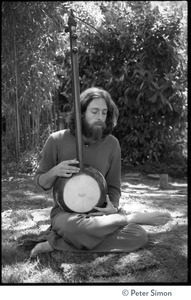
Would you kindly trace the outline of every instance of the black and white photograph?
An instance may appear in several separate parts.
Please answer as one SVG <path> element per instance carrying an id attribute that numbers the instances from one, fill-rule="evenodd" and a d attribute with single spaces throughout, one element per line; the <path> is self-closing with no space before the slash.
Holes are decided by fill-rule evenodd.
<path id="1" fill-rule="evenodd" d="M 105 288 L 108 299 L 149 298 L 188 299 L 188 288 L 191 283 L 188 246 L 189 234 L 188 168 L 189 162 L 188 113 L 188 1 L 1 1 L 1 87 L 1 140 L 2 144 L 1 243 L 1 288 L 11 292 L 11 286 L 18 286 L 18 296 L 15 289 L 11 297 L 20 299 L 33 294 L 37 286 L 46 286 L 46 299 L 56 296 L 47 290 L 48 286 L 57 286 L 59 293 L 63 293 L 63 299 L 77 299 L 101 298 L 101 288 Z M 186 296 L 179 290 L 180 286 L 187 291 Z M 67 287 L 71 292 L 66 295 Z"/>

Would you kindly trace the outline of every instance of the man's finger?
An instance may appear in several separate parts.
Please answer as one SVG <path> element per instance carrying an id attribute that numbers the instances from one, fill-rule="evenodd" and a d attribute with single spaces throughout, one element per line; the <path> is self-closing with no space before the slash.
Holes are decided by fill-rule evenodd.
<path id="1" fill-rule="evenodd" d="M 74 160 L 70 160 L 68 161 L 68 165 L 77 164 L 79 164 L 79 161 L 75 159 Z"/>
<path id="2" fill-rule="evenodd" d="M 95 207 L 93 208 L 100 212 L 104 212 L 105 210 L 105 208 Z"/>
<path id="3" fill-rule="evenodd" d="M 96 212 L 92 213 L 89 213 L 88 216 L 101 216 L 105 215 L 101 212 Z"/>

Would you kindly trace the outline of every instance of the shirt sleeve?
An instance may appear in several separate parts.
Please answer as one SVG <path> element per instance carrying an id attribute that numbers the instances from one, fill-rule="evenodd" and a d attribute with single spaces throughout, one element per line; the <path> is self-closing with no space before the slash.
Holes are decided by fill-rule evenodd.
<path id="1" fill-rule="evenodd" d="M 109 169 L 105 177 L 107 183 L 108 189 L 108 193 L 110 200 L 114 206 L 118 207 L 119 205 L 119 200 L 121 196 L 121 149 L 118 141 L 117 140 L 116 146 L 113 150 L 112 152 L 112 156 Z"/>
<path id="2" fill-rule="evenodd" d="M 34 179 L 35 184 L 39 190 L 44 191 L 52 189 L 44 189 L 39 183 L 39 176 L 47 172 L 51 169 L 56 165 L 57 165 L 58 158 L 57 160 L 58 153 L 57 155 L 57 149 L 55 141 L 52 135 L 50 135 L 45 144 L 43 149 L 42 156 L 39 167 L 38 168 L 35 174 Z"/>

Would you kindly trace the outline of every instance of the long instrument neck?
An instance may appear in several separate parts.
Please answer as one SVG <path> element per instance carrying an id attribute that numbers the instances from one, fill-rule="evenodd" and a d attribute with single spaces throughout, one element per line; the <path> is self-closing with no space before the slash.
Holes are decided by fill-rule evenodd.
<path id="1" fill-rule="evenodd" d="M 70 34 L 70 50 L 71 54 L 72 72 L 72 90 L 74 102 L 74 106 L 75 126 L 76 146 L 77 160 L 79 161 L 79 165 L 81 172 L 83 169 L 83 163 L 82 142 L 82 135 L 81 116 L 80 95 L 79 74 L 79 65 L 78 54 L 77 41 L 76 26 L 76 22 L 74 18 L 73 12 L 71 11 L 68 22 Z"/>

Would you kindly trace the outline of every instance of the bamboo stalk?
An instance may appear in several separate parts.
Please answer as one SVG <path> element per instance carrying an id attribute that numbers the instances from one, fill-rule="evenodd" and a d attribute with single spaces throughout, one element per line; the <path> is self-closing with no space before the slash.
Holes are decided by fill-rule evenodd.
<path id="1" fill-rule="evenodd" d="M 35 122 L 34 120 L 35 118 L 35 113 L 34 108 L 33 106 L 32 113 L 32 147 L 34 147 L 35 143 L 35 124 L 34 126 Z"/>
<path id="2" fill-rule="evenodd" d="M 19 115 L 19 105 L 18 88 L 18 76 L 17 59 L 17 55 L 16 40 L 16 36 L 15 27 L 14 30 L 14 64 L 15 82 L 16 84 L 15 87 L 15 101 L 16 119 L 16 158 L 18 159 L 20 156 L 20 132 Z"/>
<path id="3" fill-rule="evenodd" d="M 36 146 L 39 147 L 40 145 L 39 146 L 40 136 L 40 116 L 41 110 L 40 112 L 40 107 L 39 105 L 37 112 L 37 120 L 36 124 L 37 130 L 37 139 Z"/>

